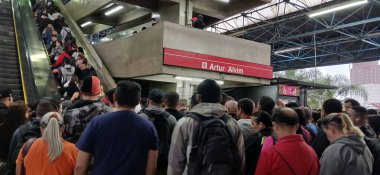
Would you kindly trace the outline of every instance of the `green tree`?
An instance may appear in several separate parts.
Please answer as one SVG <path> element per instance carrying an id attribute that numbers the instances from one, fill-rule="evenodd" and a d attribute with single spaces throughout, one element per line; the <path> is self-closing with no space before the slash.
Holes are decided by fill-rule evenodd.
<path id="1" fill-rule="evenodd" d="M 320 84 L 335 86 L 338 88 L 336 89 L 325 89 L 307 90 L 307 104 L 311 107 L 315 109 L 320 109 L 324 101 L 331 98 L 335 98 L 342 99 L 354 96 L 363 98 L 366 101 L 368 97 L 368 93 L 365 88 L 360 85 L 356 84 L 351 84 L 349 80 L 346 76 L 342 75 L 337 75 L 333 76 L 329 75 L 325 75 L 318 69 L 305 69 L 301 70 L 291 70 L 279 72 L 275 72 L 275 77 L 279 77 L 309 82 Z"/>

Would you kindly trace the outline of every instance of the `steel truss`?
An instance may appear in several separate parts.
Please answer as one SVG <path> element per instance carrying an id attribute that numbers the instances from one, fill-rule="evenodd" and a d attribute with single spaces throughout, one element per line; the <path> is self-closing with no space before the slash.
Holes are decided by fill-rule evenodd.
<path id="1" fill-rule="evenodd" d="M 307 15 L 310 11 L 338 3 L 343 1 L 335 1 L 327 2 L 317 6 L 309 7 L 305 4 L 305 0 L 282 0 L 264 8 L 278 9 L 274 11 L 275 16 L 269 19 L 263 20 L 257 18 L 253 19 L 251 15 L 260 13 L 263 9 L 255 9 L 217 23 L 207 28 L 210 31 L 238 37 L 271 45 L 272 51 L 271 62 L 275 71 L 339 64 L 368 61 L 376 60 L 380 59 L 380 0 L 372 0 L 366 5 L 351 9 L 322 16 L 315 18 L 309 18 Z M 288 7 L 297 8 L 299 11 L 281 15 L 280 10 L 286 11 Z M 245 22 L 251 20 L 250 25 L 244 25 Z M 265 17 L 262 13 L 260 16 Z"/>

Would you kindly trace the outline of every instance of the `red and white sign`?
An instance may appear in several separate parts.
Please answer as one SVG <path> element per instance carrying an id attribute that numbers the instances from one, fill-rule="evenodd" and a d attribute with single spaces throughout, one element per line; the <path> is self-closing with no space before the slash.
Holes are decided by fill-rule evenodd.
<path id="1" fill-rule="evenodd" d="M 184 51 L 166 48 L 164 48 L 164 65 L 192 68 L 203 70 L 219 72 L 255 77 L 271 79 L 273 78 L 273 67 L 271 66 L 253 63 L 244 61 L 236 60 L 214 56 Z"/>
<path id="2" fill-rule="evenodd" d="M 279 85 L 279 93 L 280 95 L 293 96 L 300 96 L 300 88 L 296 86 L 283 85 Z"/>

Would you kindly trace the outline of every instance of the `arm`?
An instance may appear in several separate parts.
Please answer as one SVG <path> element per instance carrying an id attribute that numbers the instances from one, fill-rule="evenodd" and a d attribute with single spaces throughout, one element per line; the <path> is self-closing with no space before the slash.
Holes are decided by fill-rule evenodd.
<path id="1" fill-rule="evenodd" d="M 85 175 L 87 174 L 87 170 L 91 159 L 91 155 L 92 154 L 88 153 L 81 151 L 80 150 L 77 158 L 76 165 L 74 171 L 74 175 Z"/>
<path id="2" fill-rule="evenodd" d="M 180 119 L 175 127 L 173 131 L 169 153 L 168 167 L 168 171 L 167 174 L 170 175 L 182 175 L 182 174 L 185 169 L 187 160 L 186 159 L 187 139 L 187 133 L 186 129 L 187 129 L 186 125 L 183 124 L 186 122 L 190 122 L 188 121 L 190 120 L 185 117 L 181 119 Z"/>
<path id="3" fill-rule="evenodd" d="M 266 150 L 266 151 L 261 152 L 261 154 L 259 158 L 255 173 L 254 175 L 265 175 L 270 173 L 269 169 L 271 166 L 271 164 L 269 162 L 269 155 L 268 151 L 270 150 Z"/>
<path id="4" fill-rule="evenodd" d="M 241 167 L 241 174 L 245 174 L 245 152 L 244 137 L 243 132 L 239 129 L 241 128 L 237 128 L 238 137 L 237 138 L 237 143 L 236 141 L 237 145 L 240 159 Z"/>
<path id="5" fill-rule="evenodd" d="M 52 65 L 53 68 L 57 68 L 58 67 L 63 63 L 64 58 L 65 57 L 61 54 L 58 58 L 54 65 Z"/>
<path id="6" fill-rule="evenodd" d="M 149 150 L 147 163 L 146 170 L 146 175 L 155 175 L 156 171 L 157 164 L 158 152 L 157 150 Z"/>
<path id="7" fill-rule="evenodd" d="M 22 175 L 20 174 L 21 172 L 21 167 L 22 166 L 18 165 L 16 167 L 16 175 Z"/>

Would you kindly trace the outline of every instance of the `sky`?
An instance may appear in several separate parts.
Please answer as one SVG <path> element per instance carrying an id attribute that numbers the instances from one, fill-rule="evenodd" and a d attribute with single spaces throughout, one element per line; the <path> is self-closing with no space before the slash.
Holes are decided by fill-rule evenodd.
<path id="1" fill-rule="evenodd" d="M 348 78 L 350 78 L 350 69 L 351 65 L 349 64 L 345 64 L 341 65 L 337 65 L 331 66 L 319 67 L 319 68 L 323 74 L 328 75 L 332 75 L 332 76 L 340 74 L 344 75 Z"/>

